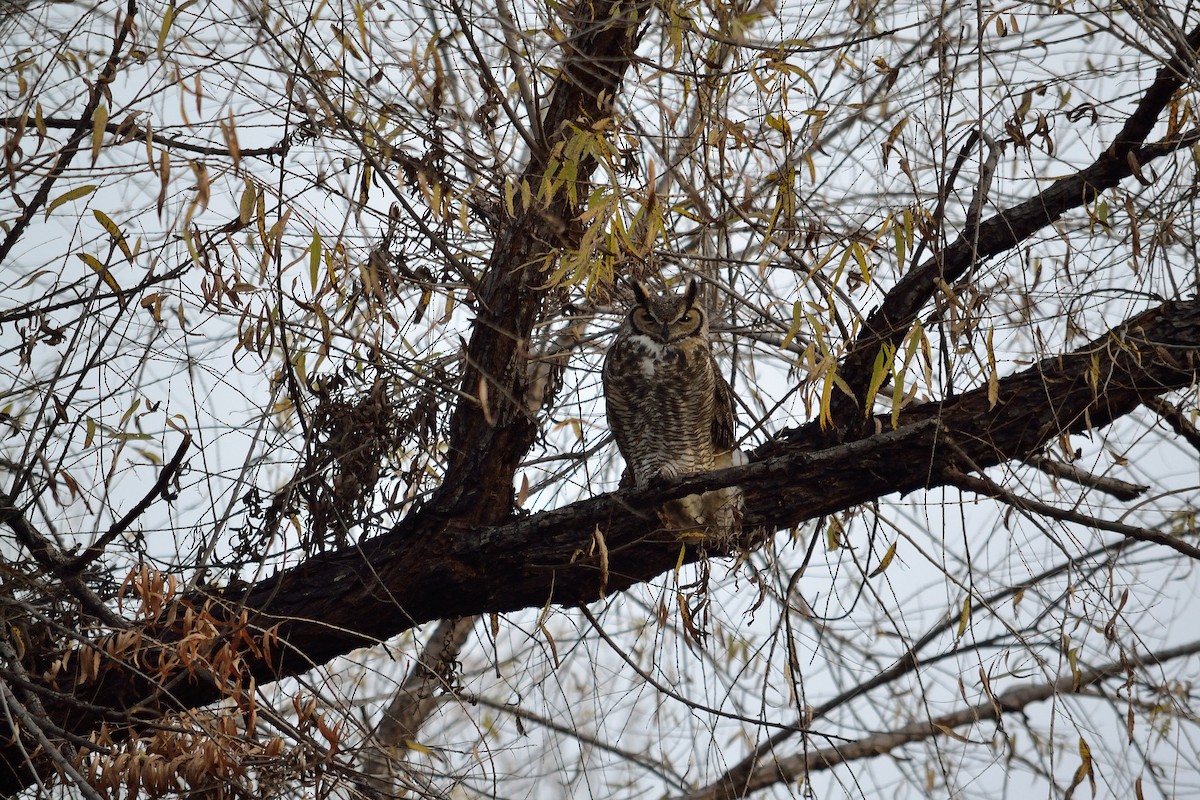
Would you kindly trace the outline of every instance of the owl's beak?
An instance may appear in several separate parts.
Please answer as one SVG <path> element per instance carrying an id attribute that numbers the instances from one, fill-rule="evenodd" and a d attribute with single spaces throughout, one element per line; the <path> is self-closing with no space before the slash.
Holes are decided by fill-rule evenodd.
<path id="1" fill-rule="evenodd" d="M 670 340 L 669 324 L 664 323 L 662 326 L 662 342 L 669 342 Z"/>

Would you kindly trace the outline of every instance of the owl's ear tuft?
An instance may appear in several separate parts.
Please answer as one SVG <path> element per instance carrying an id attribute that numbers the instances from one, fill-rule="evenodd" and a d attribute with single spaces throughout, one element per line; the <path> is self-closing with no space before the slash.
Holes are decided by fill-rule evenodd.
<path id="1" fill-rule="evenodd" d="M 695 305 L 697 299 L 699 286 L 697 281 L 695 278 L 691 278 L 685 291 L 684 300 L 684 308 L 690 308 Z"/>
<path id="2" fill-rule="evenodd" d="M 632 286 L 635 299 L 638 305 L 646 305 L 649 299 L 649 292 L 646 286 L 640 281 L 633 281 Z"/>

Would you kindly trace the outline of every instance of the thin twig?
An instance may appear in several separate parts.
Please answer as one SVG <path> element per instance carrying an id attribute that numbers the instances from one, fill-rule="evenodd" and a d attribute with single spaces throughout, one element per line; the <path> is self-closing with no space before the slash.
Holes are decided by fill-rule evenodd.
<path id="1" fill-rule="evenodd" d="M 1147 406 L 1153 410 L 1167 422 L 1177 434 L 1200 452 L 1200 432 L 1181 410 L 1159 397 L 1155 397 L 1146 402 Z"/>
<path id="2" fill-rule="evenodd" d="M 17 697 L 6 681 L 0 681 L 0 695 L 9 711 L 23 724 L 24 729 L 34 737 L 42 750 L 58 768 L 70 778 L 74 787 L 90 800 L 104 800 L 100 795 L 74 766 L 71 759 L 66 758 L 56 745 L 50 741 L 43 729 L 41 720 L 46 718 L 45 711 L 40 707 L 40 703 L 34 695 L 29 695 L 29 700 L 35 707 L 38 716 L 36 718 Z M 7 641 L 0 639 L 0 656 L 11 665 L 20 665 L 15 653 Z M 73 753 L 74 748 L 64 742 L 63 746 Z"/>
<path id="3" fill-rule="evenodd" d="M 1149 529 L 1101 519 L 1075 511 L 1061 508 L 1030 498 L 1018 496 L 985 477 L 980 479 L 949 467 L 944 473 L 950 484 L 975 493 L 992 497 L 1018 509 L 1048 517 L 1122 535 L 1129 538 L 1166 546 L 1192 558 L 1200 560 L 1200 548 L 1189 544 L 1180 538 Z"/>
<path id="4" fill-rule="evenodd" d="M 194 144 L 174 138 L 153 133 L 130 122 L 110 122 L 103 127 L 105 132 L 118 137 L 117 144 L 128 143 L 138 143 L 151 140 L 168 148 L 202 155 L 231 157 L 234 155 L 228 148 Z M 269 147 L 249 148 L 240 148 L 237 155 L 241 157 L 260 157 L 281 156 L 287 153 L 289 142 L 282 141 Z M 42 127 L 46 129 L 75 129 L 79 124 L 79 120 L 59 117 L 46 117 L 41 120 Z M 0 117 L 0 127 L 15 128 L 29 124 L 28 115 Z"/>
<path id="5" fill-rule="evenodd" d="M 137 9 L 136 0 L 127 0 L 125 13 L 119 24 L 118 31 L 105 64 L 90 90 L 87 102 L 75 123 L 75 129 L 68 138 L 48 176 L 41 183 L 31 199 L 25 203 L 20 216 L 10 227 L 7 235 L 0 244 L 0 263 L 4 262 L 12 249 L 21 238 L 37 213 L 46 202 L 53 187 L 64 174 L 79 151 L 82 141 L 92 130 L 92 119 L 102 99 L 108 93 L 108 87 L 114 80 L 121 62 L 121 52 L 134 29 Z"/>
<path id="6" fill-rule="evenodd" d="M 165 497 L 168 484 L 179 471 L 184 456 L 189 448 L 192 441 L 191 435 L 185 433 L 182 442 L 172 458 L 164 467 L 150 491 L 104 534 L 77 557 L 66 565 L 66 569 L 78 573 L 102 554 L 107 545 L 120 535 L 160 496 Z"/>

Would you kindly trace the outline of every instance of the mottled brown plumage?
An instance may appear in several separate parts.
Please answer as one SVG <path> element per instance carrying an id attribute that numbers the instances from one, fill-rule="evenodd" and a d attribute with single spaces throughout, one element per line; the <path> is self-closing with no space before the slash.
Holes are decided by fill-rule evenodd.
<path id="1" fill-rule="evenodd" d="M 634 286 L 635 301 L 606 357 L 603 374 L 609 425 L 627 465 L 626 480 L 641 488 L 658 478 L 666 478 L 728 466 L 734 443 L 735 416 L 730 387 L 720 372 L 712 352 L 706 311 L 698 300 L 698 286 L 693 279 L 682 295 L 653 296 L 641 283 Z"/>

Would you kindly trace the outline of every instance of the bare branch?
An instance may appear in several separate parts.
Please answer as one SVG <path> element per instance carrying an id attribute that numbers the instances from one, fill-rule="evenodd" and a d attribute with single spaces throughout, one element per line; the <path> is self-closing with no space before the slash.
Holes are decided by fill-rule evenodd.
<path id="1" fill-rule="evenodd" d="M 1073 464 L 1064 463 L 1045 456 L 1038 456 L 1025 461 L 1048 475 L 1073 482 L 1084 487 L 1093 488 L 1108 494 L 1119 500 L 1127 502 L 1138 498 L 1148 490 L 1149 486 L 1135 484 L 1108 476 L 1092 474 Z"/>
<path id="2" fill-rule="evenodd" d="M 1156 156 L 1187 146 L 1194 140 L 1193 135 L 1154 145 L 1142 145 L 1159 116 L 1188 74 L 1186 67 L 1200 45 L 1200 26 L 1189 33 L 1186 42 L 1160 70 L 1114 140 L 1091 165 L 1051 185 L 1036 196 L 989 218 L 975 229 L 967 230 L 942 252 L 904 275 L 890 291 L 878 309 L 866 321 L 838 371 L 851 390 L 850 395 L 839 393 L 833 395 L 830 415 L 843 436 L 855 437 L 860 432 L 857 421 L 863 418 L 862 402 L 872 375 L 874 361 L 881 344 L 897 345 L 907 333 L 912 321 L 941 285 L 958 281 L 980 262 L 1011 249 L 1070 210 L 1086 204 L 1104 190 L 1115 186 Z"/>
<path id="3" fill-rule="evenodd" d="M 441 621 L 430 635 L 418 659 L 397 690 L 365 748 L 362 768 L 370 777 L 370 783 L 377 792 L 395 792 L 395 781 L 391 777 L 392 765 L 403 760 L 411 742 L 416 742 L 419 730 L 444 697 L 454 695 L 453 672 L 458 655 L 479 617 L 468 617 Z"/>
<path id="4" fill-rule="evenodd" d="M 64 567 L 68 570 L 77 573 L 102 554 L 107 545 L 128 529 L 131 524 L 149 508 L 156 498 L 166 496 L 169 483 L 177 474 L 182 465 L 182 461 L 192 442 L 191 434 L 185 434 L 183 440 L 170 460 L 161 471 L 158 478 L 147 494 L 140 500 L 119 520 L 81 554 Z"/>
<path id="5" fill-rule="evenodd" d="M 1136 540 L 1149 542 L 1170 548 L 1193 559 L 1200 559 L 1200 548 L 1190 544 L 1178 537 L 1165 534 L 1155 530 L 1097 518 L 1080 512 L 1061 508 L 1027 497 L 1020 497 L 1004 489 L 985 477 L 979 478 L 965 474 L 953 469 L 948 469 L 947 476 L 952 485 L 983 495 L 993 497 L 1016 508 L 1045 517 L 1078 524 L 1083 526 L 1116 533 Z"/>
<path id="6" fill-rule="evenodd" d="M 117 138 L 118 143 L 145 141 L 149 139 L 170 149 L 202 155 L 231 157 L 233 154 L 228 148 L 197 144 L 159 134 L 154 134 L 132 121 L 107 122 L 102 129 Z M 267 157 L 286 155 L 289 143 L 285 141 L 265 147 L 239 149 L 237 155 L 241 157 Z M 43 118 L 41 122 L 46 129 L 63 129 L 76 130 L 79 125 L 79 120 L 51 116 Z M 0 117 L 0 127 L 13 128 L 28 126 L 29 121 L 28 117 Z"/>
<path id="7" fill-rule="evenodd" d="M 840 765 L 886 754 L 911 743 L 946 736 L 953 729 L 1001 719 L 1005 713 L 1021 712 L 1031 705 L 1061 695 L 1077 694 L 1094 688 L 1107 679 L 1125 675 L 1132 666 L 1165 664 L 1173 660 L 1200 653 L 1200 641 L 1139 656 L 1131 656 L 1049 682 L 1020 685 L 994 695 L 982 702 L 951 713 L 874 734 L 848 744 L 831 746 L 777 759 L 754 772 L 745 783 L 736 786 L 727 784 L 680 796 L 677 800 L 731 800 L 745 796 L 775 784 L 795 782 L 810 773 L 828 770 Z"/>
<path id="8" fill-rule="evenodd" d="M 1161 398 L 1155 397 L 1148 400 L 1146 404 L 1164 419 L 1181 438 L 1193 446 L 1200 453 L 1200 432 L 1181 410 Z"/>

